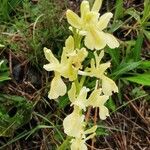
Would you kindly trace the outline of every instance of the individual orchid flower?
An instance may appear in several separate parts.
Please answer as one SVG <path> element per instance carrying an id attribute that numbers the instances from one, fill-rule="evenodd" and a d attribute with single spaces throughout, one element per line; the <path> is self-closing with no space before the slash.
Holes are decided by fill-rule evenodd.
<path id="1" fill-rule="evenodd" d="M 94 137 L 96 133 L 95 132 L 97 128 L 96 124 L 95 126 L 94 126 L 91 128 L 85 131 L 84 132 L 83 136 L 79 138 L 75 138 L 71 140 L 71 150 L 87 150 L 88 149 L 86 145 L 86 141 L 93 138 Z M 86 134 L 90 134 L 90 135 L 86 137 Z"/>
<path id="2" fill-rule="evenodd" d="M 75 138 L 71 140 L 71 150 L 88 150 L 88 149 L 86 145 L 85 140 L 81 138 Z"/>
<path id="3" fill-rule="evenodd" d="M 70 59 L 69 60 L 65 54 L 62 54 L 60 63 L 59 60 L 56 58 L 55 57 L 51 51 L 52 50 L 50 50 L 46 48 L 44 48 L 44 51 L 46 59 L 50 62 L 50 63 L 43 66 L 44 69 L 48 71 L 60 72 L 58 73 L 62 74 L 60 75 L 66 78 L 69 78 L 70 81 L 72 81 L 76 79 L 77 75 L 76 73 L 77 71 L 72 65 L 72 63 Z"/>
<path id="4" fill-rule="evenodd" d="M 102 0 L 95 0 L 95 1 L 90 11 L 90 6 L 88 1 L 84 0 L 83 0 L 80 6 L 80 17 L 71 10 L 67 10 L 66 14 L 68 23 L 73 27 L 76 28 L 80 35 L 85 36 L 84 42 L 86 47 L 92 50 L 95 49 L 99 50 L 104 48 L 107 44 L 110 48 L 115 48 L 119 46 L 119 43 L 114 36 L 108 33 L 105 33 L 103 30 L 107 28 L 109 22 L 113 15 L 111 12 L 106 13 L 101 16 L 100 17 L 99 10 L 101 6 Z"/>
<path id="5" fill-rule="evenodd" d="M 109 116 L 109 112 L 106 106 L 104 105 L 109 98 L 110 97 L 106 95 L 102 95 L 102 89 L 100 88 L 97 89 L 96 87 L 92 93 L 91 92 L 89 99 L 88 97 L 88 102 L 86 103 L 90 106 L 93 106 L 93 108 L 95 107 L 99 107 L 99 115 L 100 119 L 104 120 L 108 117 L 106 116 Z"/>
<path id="6" fill-rule="evenodd" d="M 86 97 L 87 99 L 87 94 L 89 90 L 88 88 L 84 87 L 83 86 L 78 95 L 77 94 L 75 83 L 72 83 L 71 89 L 68 91 L 68 95 L 71 102 L 71 106 L 74 105 L 74 106 L 78 106 L 80 109 L 85 111 L 86 109 L 87 101 Z"/>
<path id="7" fill-rule="evenodd" d="M 63 122 L 64 132 L 69 136 L 75 137 L 76 138 L 80 138 L 84 132 L 85 123 L 84 120 L 85 116 L 83 114 L 82 116 L 81 109 L 79 107 L 75 106 L 73 112 L 65 118 Z"/>
<path id="8" fill-rule="evenodd" d="M 118 88 L 113 80 L 112 80 L 105 75 L 106 73 L 105 74 L 106 69 L 110 67 L 110 62 L 105 63 L 101 64 L 100 62 L 102 58 L 104 55 L 104 51 L 101 51 L 101 52 L 98 56 L 96 52 L 94 52 L 95 57 L 95 61 L 93 58 L 91 61 L 91 66 L 90 68 L 86 68 L 86 70 L 84 71 L 78 71 L 79 74 L 82 75 L 93 77 L 94 77 L 98 78 L 102 80 L 102 90 L 104 94 L 104 95 L 108 95 L 108 96 L 112 95 L 112 92 L 118 92 Z"/>
<path id="9" fill-rule="evenodd" d="M 66 77 L 64 78 L 69 78 L 70 81 L 72 81 L 76 79 L 77 75 L 77 70 L 72 66 L 72 62 L 68 59 L 67 60 L 67 55 L 65 58 L 65 55 L 62 55 L 62 60 L 60 63 L 55 57 L 51 51 L 52 50 L 50 50 L 46 48 L 44 48 L 44 51 L 46 59 L 50 62 L 50 63 L 43 66 L 44 69 L 48 71 L 54 71 L 54 77 L 51 83 L 51 86 L 50 91 L 48 97 L 51 99 L 55 99 L 59 97 L 59 96 L 63 96 L 66 92 L 67 89 L 66 86 L 61 78 L 61 76 Z"/>
<path id="10" fill-rule="evenodd" d="M 66 46 L 65 46 L 63 50 L 72 62 L 72 65 L 77 69 L 81 69 L 82 67 L 82 63 L 86 57 L 87 57 L 88 53 L 85 48 L 80 48 L 82 49 L 75 48 L 74 39 L 72 36 L 69 36 L 65 43 Z"/>

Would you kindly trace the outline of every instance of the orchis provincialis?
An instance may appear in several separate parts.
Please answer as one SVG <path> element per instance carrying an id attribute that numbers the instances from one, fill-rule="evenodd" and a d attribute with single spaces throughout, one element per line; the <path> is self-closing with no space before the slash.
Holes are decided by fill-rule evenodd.
<path id="1" fill-rule="evenodd" d="M 61 77 L 68 78 L 70 82 L 71 81 L 74 81 L 77 77 L 78 71 L 81 67 L 82 69 L 82 62 L 86 57 L 88 53 L 85 48 L 78 49 L 74 49 L 74 40 L 72 36 L 70 36 L 66 41 L 65 47 L 63 48 L 63 52 L 61 57 L 61 61 L 59 63 L 59 60 L 53 55 L 52 51 L 46 48 L 44 48 L 44 51 L 46 59 L 49 61 L 49 64 L 44 65 L 44 69 L 48 71 L 54 71 L 54 77 L 52 81 L 51 82 L 51 86 L 50 91 L 48 97 L 51 99 L 55 99 L 66 94 L 67 90 L 67 88 Z"/>
<path id="2" fill-rule="evenodd" d="M 96 133 L 95 132 L 97 128 L 97 126 L 96 125 L 90 128 L 91 129 L 84 130 L 86 125 L 86 123 L 84 121 L 85 117 L 82 113 L 82 111 L 78 106 L 74 106 L 74 109 L 72 113 L 65 118 L 63 122 L 64 132 L 69 136 L 73 137 L 74 138 L 70 141 L 71 143 L 71 150 L 87 150 L 87 147 L 85 143 L 88 139 L 90 139 L 94 137 Z M 86 136 L 87 135 L 89 136 Z"/>
<path id="3" fill-rule="evenodd" d="M 102 0 L 95 0 L 95 2 L 90 11 L 90 6 L 88 1 L 84 0 L 83 0 L 80 6 L 80 9 L 81 17 L 80 17 L 71 10 L 67 10 L 66 17 L 67 15 L 67 19 L 70 25 L 75 28 L 78 29 L 79 34 L 85 36 L 84 42 L 86 47 L 92 50 L 95 49 L 99 50 L 104 48 L 107 44 L 110 48 L 114 48 L 119 46 L 119 44 L 115 37 L 112 35 L 103 31 L 107 26 L 109 22 L 113 15 L 111 12 L 107 12 L 101 16 L 100 17 L 99 10 L 101 7 Z"/>
<path id="4" fill-rule="evenodd" d="M 112 94 L 112 92 L 118 92 L 118 88 L 113 80 L 112 80 L 106 76 L 106 69 L 110 67 L 110 62 L 105 63 L 101 64 L 100 65 L 101 59 L 102 59 L 104 55 L 104 51 L 103 52 L 102 50 L 98 56 L 96 52 L 94 52 L 95 57 L 95 61 L 94 59 L 91 59 L 91 66 L 89 69 L 88 67 L 84 70 L 86 71 L 79 71 L 78 74 L 92 77 L 95 77 L 102 80 L 102 90 L 105 95 L 111 96 Z"/>
<path id="5" fill-rule="evenodd" d="M 110 62 L 100 63 L 104 55 L 104 50 L 102 50 L 107 44 L 110 48 L 114 48 L 119 46 L 119 44 L 115 37 L 112 35 L 103 31 L 107 27 L 109 22 L 113 15 L 109 12 L 101 16 L 100 17 L 99 10 L 101 8 L 102 0 L 95 0 L 95 1 L 91 9 L 87 0 L 83 0 L 80 7 L 81 17 L 80 17 L 71 10 L 67 10 L 66 14 L 68 22 L 71 26 L 70 28 L 73 32 L 73 36 L 69 36 L 65 42 L 65 46 L 63 49 L 60 62 L 54 55 L 50 49 L 44 48 L 45 57 L 50 62 L 43 66 L 45 70 L 54 72 L 54 77 L 51 82 L 50 90 L 48 95 L 49 99 L 56 99 L 60 96 L 66 95 L 67 91 L 67 86 L 63 81 L 62 77 L 68 79 L 72 84 L 70 89 L 68 92 L 68 96 L 71 103 L 70 106 L 73 106 L 73 110 L 71 114 L 66 116 L 63 122 L 64 131 L 68 136 L 72 138 L 70 141 L 70 146 L 71 150 L 87 150 L 86 141 L 94 137 L 96 133 L 97 126 L 96 125 L 88 129 L 85 129 L 89 126 L 87 121 L 85 122 L 85 113 L 89 106 L 94 108 L 97 107 L 99 108 L 99 115 L 100 119 L 105 120 L 109 115 L 108 109 L 105 105 L 106 102 L 112 94 L 114 92 L 118 92 L 118 88 L 113 80 L 107 77 L 106 71 L 110 66 Z M 92 78 L 96 78 L 97 82 L 92 89 L 87 88 L 84 82 L 87 76 Z M 94 54 L 94 58 L 88 58 L 88 50 L 83 46 L 82 39 L 84 39 L 84 45 L 90 50 L 96 50 Z M 82 62 L 86 59 L 90 62 L 90 66 L 86 66 L 86 63 Z M 63 147 L 64 150 L 69 148 Z M 100 50 L 100 54 L 97 50 Z"/>
<path id="6" fill-rule="evenodd" d="M 109 112 L 107 108 L 104 106 L 106 105 L 104 105 L 109 98 L 109 96 L 108 95 L 104 95 L 102 94 L 102 90 L 101 88 L 97 88 L 98 84 L 98 81 L 97 83 L 94 90 L 92 92 L 87 99 L 87 95 L 90 90 L 84 86 L 80 91 L 78 95 L 77 96 L 76 87 L 74 83 L 73 82 L 71 88 L 68 92 L 68 96 L 71 102 L 71 106 L 73 106 L 77 107 L 81 110 L 85 111 L 88 106 L 99 107 L 99 115 L 100 119 L 104 120 L 109 116 Z"/>
<path id="7" fill-rule="evenodd" d="M 83 133 L 82 137 L 78 138 L 73 138 L 71 141 L 71 148 L 70 146 L 71 150 L 88 150 L 86 143 L 86 141 L 93 138 L 96 134 L 95 132 L 97 128 L 96 124 L 95 126 L 91 127 L 91 128 L 86 130 L 85 132 L 84 130 L 84 135 Z M 88 133 L 89 135 L 86 137 L 86 136 Z"/>

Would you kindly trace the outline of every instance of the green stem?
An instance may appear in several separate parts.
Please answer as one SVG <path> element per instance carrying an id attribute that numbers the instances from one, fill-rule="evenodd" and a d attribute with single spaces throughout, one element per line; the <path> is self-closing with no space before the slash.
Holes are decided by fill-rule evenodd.
<path id="1" fill-rule="evenodd" d="M 72 37 L 74 37 L 75 45 L 75 49 L 78 48 L 76 49 L 80 49 L 82 37 L 77 30 L 74 30 L 73 32 L 74 36 Z"/>
<path id="2" fill-rule="evenodd" d="M 69 149 L 70 144 L 70 140 L 73 139 L 71 137 L 67 136 L 66 140 L 64 140 L 62 144 L 56 149 L 59 150 L 65 150 Z"/>
<path id="3" fill-rule="evenodd" d="M 74 82 L 76 87 L 76 92 L 78 96 L 78 92 L 79 93 L 81 88 L 78 80 L 78 76 L 77 78 Z"/>
<path id="4" fill-rule="evenodd" d="M 83 87 L 84 81 L 85 83 L 86 76 L 82 76 L 80 80 L 79 86 L 82 87 Z"/>

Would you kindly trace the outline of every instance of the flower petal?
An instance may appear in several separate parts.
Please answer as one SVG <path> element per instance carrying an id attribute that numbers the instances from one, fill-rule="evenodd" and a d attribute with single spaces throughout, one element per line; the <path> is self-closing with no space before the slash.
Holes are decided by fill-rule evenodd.
<path id="1" fill-rule="evenodd" d="M 103 14 L 100 18 L 97 25 L 100 31 L 101 29 L 101 31 L 106 28 L 110 20 L 113 16 L 114 15 L 110 12 Z"/>
<path id="2" fill-rule="evenodd" d="M 77 106 L 82 110 L 83 108 L 84 112 L 86 110 L 87 102 L 87 98 L 86 100 L 87 94 L 87 93 L 89 90 L 89 89 L 85 87 L 81 87 L 83 88 L 81 89 L 79 94 L 75 101 L 71 104 Z"/>
<path id="3" fill-rule="evenodd" d="M 94 53 L 96 65 L 97 67 L 99 65 L 101 61 L 104 56 L 104 50 L 102 50 L 99 55 L 98 55 L 96 51 Z"/>
<path id="4" fill-rule="evenodd" d="M 89 99 L 88 97 L 87 105 L 90 106 L 97 107 L 98 106 L 97 101 L 99 97 L 100 93 L 101 95 L 101 90 L 99 89 L 95 89 L 90 95 Z"/>
<path id="5" fill-rule="evenodd" d="M 100 12 L 99 11 L 100 9 L 102 4 L 102 0 L 95 0 L 94 5 L 93 3 L 92 11 Z"/>
<path id="6" fill-rule="evenodd" d="M 65 118 L 63 122 L 64 131 L 68 136 L 77 137 L 75 138 L 80 138 L 84 131 L 84 120 L 85 116 L 80 114 L 80 109 L 78 107 L 74 107 L 74 109 L 72 113 Z"/>
<path id="7" fill-rule="evenodd" d="M 51 85 L 48 97 L 50 98 L 48 99 L 55 99 L 59 97 L 60 96 L 66 95 L 65 94 L 67 90 L 66 86 L 61 78 L 61 76 L 55 73 L 56 74 L 51 83 Z"/>
<path id="8" fill-rule="evenodd" d="M 59 67 L 59 65 L 53 63 L 49 63 L 49 64 L 44 65 L 43 68 L 48 71 L 57 71 Z"/>
<path id="9" fill-rule="evenodd" d="M 44 53 L 47 60 L 51 63 L 59 63 L 59 62 L 55 57 L 50 49 L 47 49 L 45 46 L 44 48 Z"/>
<path id="10" fill-rule="evenodd" d="M 91 94 L 88 100 L 88 105 L 95 107 L 100 107 L 104 105 L 105 103 L 109 98 L 110 97 L 106 95 L 102 95 L 101 97 L 100 93 L 101 95 L 101 89 L 95 89 Z"/>
<path id="11" fill-rule="evenodd" d="M 73 51 L 74 49 L 74 38 L 71 36 L 70 36 L 66 39 L 65 43 L 65 47 L 67 51 Z"/>
<path id="12" fill-rule="evenodd" d="M 86 14 L 90 12 L 90 9 L 89 2 L 84 0 L 84 2 L 83 0 L 80 6 L 81 18 L 84 20 L 86 16 Z"/>
<path id="13" fill-rule="evenodd" d="M 105 33 L 105 41 L 109 47 L 113 49 L 117 47 L 119 47 L 119 43 L 116 38 L 112 35 L 108 33 Z"/>
<path id="14" fill-rule="evenodd" d="M 87 25 L 91 24 L 95 25 L 98 21 L 99 15 L 99 13 L 94 12 L 90 12 L 88 13 L 87 13 L 83 21 L 83 27 L 86 28 L 85 24 L 86 25 L 87 23 Z"/>
<path id="15" fill-rule="evenodd" d="M 114 81 L 109 78 L 105 76 L 103 76 L 102 79 L 102 90 L 105 95 L 111 96 L 112 94 L 112 92 L 118 92 L 118 88 L 115 83 Z"/>
<path id="16" fill-rule="evenodd" d="M 84 140 L 83 140 L 80 138 L 74 138 L 76 139 L 72 139 L 71 142 L 71 150 L 88 150 Z"/>
<path id="17" fill-rule="evenodd" d="M 90 26 L 92 27 L 89 27 L 89 32 L 87 32 L 87 34 L 85 38 L 85 46 L 90 49 L 92 50 L 95 49 L 99 50 L 104 48 L 106 46 L 105 35 L 103 32 L 98 32 L 100 31 L 96 30 L 94 26 Z"/>
<path id="18" fill-rule="evenodd" d="M 76 14 L 72 11 L 71 10 L 67 10 L 66 14 L 68 23 L 72 26 L 78 29 L 82 28 L 81 27 L 81 18 Z"/>
<path id="19" fill-rule="evenodd" d="M 98 78 L 102 78 L 104 73 L 105 73 L 106 69 L 108 69 L 109 68 L 111 63 L 109 62 L 101 64 L 98 66 L 98 70 L 96 75 L 94 75 Z"/>
<path id="20" fill-rule="evenodd" d="M 109 116 L 109 112 L 107 107 L 103 106 L 99 108 L 99 115 L 100 119 L 104 120 L 108 117 L 106 116 Z"/>
<path id="21" fill-rule="evenodd" d="M 75 101 L 76 97 L 76 87 L 74 82 L 73 81 L 71 88 L 68 92 L 68 96 L 70 101 L 73 102 Z"/>
<path id="22" fill-rule="evenodd" d="M 62 70 L 60 67 L 60 72 L 63 77 L 68 78 L 69 78 L 69 81 L 74 81 L 77 77 L 78 70 L 75 70 L 77 69 L 73 67 L 71 63 L 72 62 L 67 61 L 69 62 L 65 62 L 67 63 L 65 64 L 66 63 L 62 64 L 61 68 L 62 66 Z"/>

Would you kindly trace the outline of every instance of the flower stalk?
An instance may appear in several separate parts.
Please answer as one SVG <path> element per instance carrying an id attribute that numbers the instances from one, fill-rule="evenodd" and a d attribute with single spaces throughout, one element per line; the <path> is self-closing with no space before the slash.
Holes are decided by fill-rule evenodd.
<path id="1" fill-rule="evenodd" d="M 56 99 L 63 95 L 68 94 L 70 105 L 73 109 L 72 113 L 64 118 L 63 125 L 64 131 L 68 137 L 66 141 L 70 140 L 70 150 L 87 150 L 86 141 L 93 138 L 96 134 L 97 124 L 96 126 L 98 109 L 99 109 L 99 119 L 105 120 L 109 115 L 109 111 L 105 104 L 109 98 L 114 92 L 118 92 L 118 88 L 113 80 L 107 77 L 107 73 L 106 71 L 110 66 L 110 62 L 102 63 L 102 60 L 104 56 L 104 47 L 108 46 L 111 48 L 115 48 L 119 46 L 117 39 L 111 34 L 104 31 L 107 27 L 109 22 L 113 15 L 110 11 L 100 16 L 99 11 L 102 4 L 102 0 L 95 0 L 92 8 L 91 9 L 88 0 L 83 0 L 80 6 L 80 17 L 71 10 L 67 10 L 66 14 L 67 20 L 70 25 L 69 29 L 72 31 L 72 35 L 67 38 L 65 42 L 62 53 L 61 60 L 58 60 L 53 54 L 51 50 L 44 48 L 45 57 L 50 62 L 43 66 L 45 70 L 54 72 L 54 77 L 51 82 L 50 91 L 48 95 L 49 99 Z M 89 110 L 94 107 L 96 112 L 93 127 L 89 126 L 85 113 Z M 90 89 L 85 85 L 87 77 L 95 81 L 95 85 Z M 64 83 L 63 78 L 68 79 L 68 84 L 71 84 L 71 87 L 68 91 L 67 84 Z M 93 58 L 89 57 L 89 51 L 93 52 Z M 90 66 L 85 64 L 85 59 L 90 62 Z M 66 140 L 60 147 L 64 147 Z M 94 143 L 91 145 L 94 146 Z"/>

